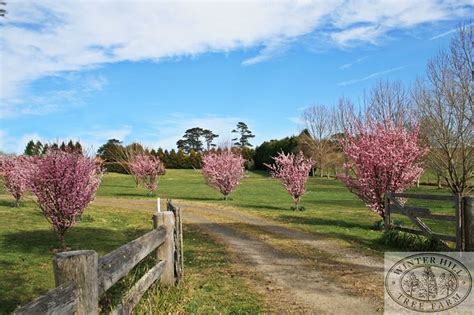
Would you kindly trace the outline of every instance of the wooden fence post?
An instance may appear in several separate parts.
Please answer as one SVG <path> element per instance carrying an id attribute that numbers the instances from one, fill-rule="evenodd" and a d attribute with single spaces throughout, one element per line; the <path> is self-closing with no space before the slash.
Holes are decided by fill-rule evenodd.
<path id="1" fill-rule="evenodd" d="M 386 231 L 390 229 L 390 198 L 390 192 L 386 192 L 384 196 L 384 208 L 385 212 L 384 215 L 384 230 Z"/>
<path id="2" fill-rule="evenodd" d="M 157 261 L 165 260 L 165 264 L 163 270 L 160 281 L 162 285 L 167 286 L 172 286 L 176 283 L 174 267 L 174 257 L 175 247 L 174 238 L 175 220 L 173 212 L 169 211 L 157 213 L 153 216 L 153 222 L 155 228 L 162 224 L 166 230 L 166 237 L 165 241 L 157 250 Z"/>
<path id="3" fill-rule="evenodd" d="M 70 282 L 74 282 L 77 296 L 77 314 L 82 315 L 98 315 L 98 256 L 96 252 L 91 250 L 82 250 L 78 251 L 72 251 L 56 254 L 53 260 L 53 264 L 56 286 Z"/>
<path id="4" fill-rule="evenodd" d="M 462 197 L 458 194 L 457 193 L 454 197 L 455 209 L 455 216 L 456 238 L 456 250 L 459 251 L 463 251 L 464 249 L 463 241 L 464 237 L 463 232 L 463 228 L 464 224 L 463 219 L 463 214 Z"/>
<path id="5" fill-rule="evenodd" d="M 465 243 L 465 251 L 474 251 L 474 196 L 466 196 L 463 198 L 464 218 L 464 225 L 463 223 L 464 228 L 463 235 L 465 240 L 464 245 Z"/>

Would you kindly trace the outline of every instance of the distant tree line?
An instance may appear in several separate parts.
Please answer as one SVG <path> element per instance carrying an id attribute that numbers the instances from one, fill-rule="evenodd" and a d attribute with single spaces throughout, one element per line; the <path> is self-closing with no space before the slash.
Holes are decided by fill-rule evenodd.
<path id="1" fill-rule="evenodd" d="M 66 152 L 66 151 L 71 152 L 83 152 L 82 145 L 78 141 L 74 142 L 71 140 L 66 144 L 64 141 L 60 143 L 46 143 L 44 144 L 39 140 L 35 142 L 31 139 L 27 144 L 24 151 L 24 155 L 31 156 L 38 156 L 46 154 L 49 149 L 53 149 L 60 150 Z"/>

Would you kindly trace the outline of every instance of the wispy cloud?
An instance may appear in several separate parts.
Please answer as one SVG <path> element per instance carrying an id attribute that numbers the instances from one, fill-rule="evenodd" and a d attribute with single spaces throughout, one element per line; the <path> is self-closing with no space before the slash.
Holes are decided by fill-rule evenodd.
<path id="1" fill-rule="evenodd" d="M 279 39 L 274 40 L 267 44 L 256 56 L 246 59 L 242 63 L 242 65 L 252 65 L 266 61 L 275 57 L 283 54 L 289 49 L 291 45 L 294 40 L 288 39 L 279 38 Z"/>
<path id="2" fill-rule="evenodd" d="M 344 81 L 337 83 L 338 86 L 345 86 L 350 85 L 361 82 L 378 77 L 393 72 L 403 69 L 407 67 L 406 65 L 402 66 L 392 68 L 378 72 L 375 72 L 361 78 Z"/>
<path id="3" fill-rule="evenodd" d="M 71 87 L 54 90 L 45 91 L 38 94 L 29 93 L 4 103 L 0 104 L 0 119 L 15 116 L 26 114 L 33 115 L 45 115 L 63 108 L 66 106 L 79 106 L 85 104 L 86 100 L 95 93 L 103 90 L 108 83 L 107 79 L 100 75 L 86 76 L 80 75 L 58 76 L 58 80 L 64 80 L 69 81 L 67 85 Z"/>
<path id="4" fill-rule="evenodd" d="M 369 43 L 373 45 L 377 44 L 380 37 L 386 33 L 386 28 L 381 25 L 369 25 L 367 26 L 359 26 L 353 27 L 336 32 L 331 35 L 331 39 L 338 44 L 344 47 L 355 45 L 361 43 Z"/>
<path id="5" fill-rule="evenodd" d="M 368 57 L 365 56 L 360 58 L 359 58 L 352 62 L 348 63 L 345 64 L 340 66 L 339 68 L 340 70 L 344 70 L 349 68 L 356 64 L 360 63 Z"/>
<path id="6" fill-rule="evenodd" d="M 429 39 L 430 40 L 432 41 L 433 40 L 444 37 L 453 33 L 457 31 L 458 29 L 459 28 L 454 28 L 452 29 L 447 31 L 434 36 Z M 474 23 L 470 23 L 465 26 L 468 27 L 474 25 Z"/>
<path id="7" fill-rule="evenodd" d="M 270 4 L 264 1 L 246 2 L 185 2 L 139 1 L 135 2 L 111 1 L 66 1 L 45 0 L 38 2 L 12 1 L 8 3 L 9 16 L 0 26 L 2 33 L 0 44 L 2 75 L 0 87 L 0 101 L 14 108 L 16 99 L 24 99 L 25 88 L 34 80 L 69 71 L 79 71 L 114 62 L 151 60 L 155 62 L 175 57 L 194 56 L 208 52 L 227 52 L 258 47 L 262 47 L 260 53 L 243 61 L 243 66 L 262 62 L 280 54 L 296 41 L 310 34 L 323 34 L 314 40 L 324 41 L 328 40 L 337 47 L 349 47 L 361 44 L 377 44 L 393 30 L 407 30 L 422 24 L 456 19 L 473 15 L 472 0 L 444 1 L 433 0 L 419 1 L 401 1 L 397 0 L 379 1 L 366 0 L 354 1 L 277 1 Z"/>

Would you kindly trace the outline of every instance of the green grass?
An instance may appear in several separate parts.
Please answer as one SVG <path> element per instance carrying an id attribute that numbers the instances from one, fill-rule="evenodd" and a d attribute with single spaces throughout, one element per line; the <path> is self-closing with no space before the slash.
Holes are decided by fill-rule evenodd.
<path id="1" fill-rule="evenodd" d="M 235 207 L 271 218 L 327 238 L 336 239 L 351 245 L 381 252 L 390 248 L 378 242 L 381 236 L 381 232 L 372 230 L 373 223 L 381 218 L 369 210 L 356 196 L 352 194 L 337 180 L 317 177 L 310 177 L 307 187 L 307 192 L 300 203 L 306 208 L 304 212 L 297 212 L 290 210 L 293 204 L 291 198 L 283 188 L 279 182 L 269 177 L 266 172 L 248 172 L 241 184 L 231 196 L 231 200 L 224 201 L 219 193 L 207 186 L 199 172 L 192 170 L 167 170 L 167 174 L 161 178 L 157 194 L 160 198 L 181 199 L 195 201 L 200 201 Z M 156 198 L 156 196 L 147 197 L 147 193 L 143 188 L 136 189 L 130 176 L 119 174 L 107 174 L 98 195 L 134 198 Z M 448 202 L 444 202 L 410 199 L 407 204 L 431 209 L 433 213 L 444 214 L 455 214 L 452 206 Z M 454 234 L 454 223 L 448 222 L 426 220 L 427 224 L 437 233 Z M 447 190 L 440 190 L 433 186 L 422 186 L 414 188 L 409 191 L 428 194 L 448 194 Z M 394 215 L 394 219 L 402 222 L 407 226 L 413 226 L 407 218 L 400 215 Z"/>
<path id="2" fill-rule="evenodd" d="M 54 280 L 52 266 L 53 250 L 59 246 L 58 238 L 32 201 L 25 201 L 20 208 L 14 208 L 12 198 L 0 194 L 0 314 L 8 314 L 18 306 L 23 305 L 54 287 Z M 153 300 L 168 308 L 202 311 L 209 314 L 213 308 L 226 313 L 259 312 L 262 303 L 258 296 L 245 285 L 240 279 L 233 277 L 230 271 L 230 263 L 225 253 L 223 246 L 202 235 L 192 227 L 187 227 L 184 241 L 185 245 L 186 279 L 178 288 L 159 292 Z M 66 234 L 67 245 L 73 249 L 92 249 L 103 255 L 147 232 L 152 228 L 151 211 L 132 211 L 109 207 L 99 207 L 91 206 L 86 211 L 82 221 Z M 151 306 L 144 304 L 137 310 L 145 310 Z M 222 290 L 222 295 L 216 294 Z"/>
<path id="3" fill-rule="evenodd" d="M 381 255 L 384 250 L 393 249 L 379 241 L 383 232 L 370 229 L 380 217 L 367 209 L 365 205 L 336 180 L 316 177 L 309 180 L 307 194 L 303 197 L 302 204 L 306 210 L 302 212 L 291 211 L 292 201 L 279 182 L 270 178 L 263 172 L 249 172 L 235 192 L 231 196 L 231 200 L 223 201 L 221 195 L 206 185 L 200 173 L 193 170 L 168 170 L 166 175 L 161 178 L 157 193 L 161 198 L 180 199 L 234 207 L 274 219 L 324 238 L 335 239 L 347 245 L 370 250 Z M 261 310 L 262 301 L 243 280 L 233 276 L 231 266 L 223 247 L 192 227 L 187 227 L 185 235 L 186 280 L 175 289 L 154 289 L 139 307 L 138 313 L 149 313 L 164 308 L 177 312 L 200 313 L 255 313 Z M 0 313 L 8 313 L 19 305 L 23 305 L 54 286 L 51 261 L 54 254 L 52 250 L 59 245 L 56 235 L 52 232 L 49 225 L 32 201 L 25 201 L 20 208 L 14 208 L 11 197 L 0 195 Z M 82 221 L 66 235 L 67 244 L 73 249 L 93 249 L 102 255 L 148 231 L 151 227 L 150 212 L 92 205 L 86 211 Z M 147 194 L 146 189 L 136 188 L 131 176 L 111 173 L 105 176 L 97 195 L 118 198 L 157 198 Z M 413 200 L 409 200 L 410 204 L 428 207 L 435 213 L 453 214 L 452 206 L 447 203 Z M 434 231 L 441 233 L 454 233 L 454 227 L 448 223 L 426 221 Z M 422 186 L 411 190 L 415 192 L 437 194 L 448 193 L 433 186 Z M 408 223 L 406 219 L 395 216 L 395 220 L 403 220 Z"/>
<path id="4" fill-rule="evenodd" d="M 158 286 L 148 291 L 145 297 L 137 307 L 136 312 L 140 314 L 156 314 L 164 312 L 174 314 L 178 313 L 197 314 L 254 314 L 261 313 L 264 309 L 264 302 L 258 294 L 251 294 L 245 282 L 239 278 L 237 272 L 230 267 L 230 259 L 226 254 L 224 246 L 210 241 L 210 237 L 193 226 L 185 226 L 184 233 L 187 241 L 184 249 L 185 253 L 185 279 L 174 289 L 165 289 Z"/>

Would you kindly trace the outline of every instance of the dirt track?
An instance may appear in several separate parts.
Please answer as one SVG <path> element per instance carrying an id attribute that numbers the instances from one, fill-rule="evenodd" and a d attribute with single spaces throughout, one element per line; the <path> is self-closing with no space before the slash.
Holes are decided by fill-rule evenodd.
<path id="1" fill-rule="evenodd" d="M 335 241 L 319 238 L 314 235 L 289 228 L 281 223 L 227 207 L 223 209 L 212 205 L 183 201 L 177 201 L 174 203 L 183 209 L 185 224 L 190 224 L 209 233 L 217 240 L 225 244 L 234 259 L 236 269 L 260 292 L 264 294 L 272 312 L 279 313 L 356 314 L 368 314 L 381 313 L 383 309 L 383 260 L 342 246 Z M 133 200 L 142 210 L 145 205 L 153 210 L 154 202 L 147 200 Z M 122 201 L 114 206 L 127 207 Z M 111 199 L 107 199 L 107 204 L 111 206 Z M 100 198 L 96 203 L 106 202 Z"/>

